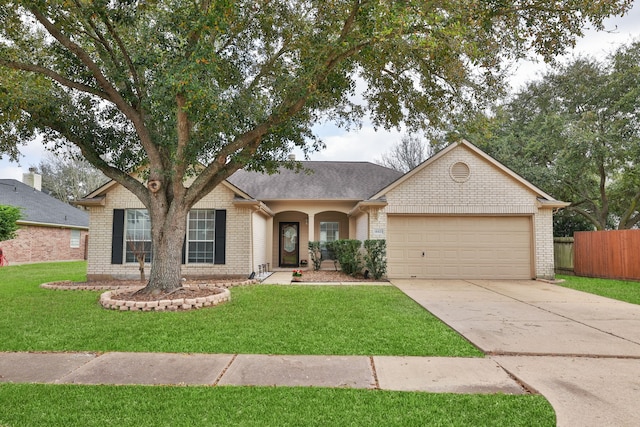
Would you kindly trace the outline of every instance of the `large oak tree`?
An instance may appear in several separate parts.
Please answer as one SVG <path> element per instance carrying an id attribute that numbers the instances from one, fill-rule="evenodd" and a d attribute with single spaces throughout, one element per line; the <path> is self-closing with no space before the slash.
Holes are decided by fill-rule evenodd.
<path id="1" fill-rule="evenodd" d="M 409 130 L 428 125 L 437 126 L 453 112 L 475 106 L 498 89 L 503 65 L 533 51 L 548 58 L 564 51 L 588 23 L 600 28 L 605 17 L 627 11 L 632 0 L 441 0 L 437 1 L 297 0 L 278 1 L 260 0 L 146 0 L 95 0 L 1 1 L 0 6 L 0 150 L 15 158 L 19 144 L 41 134 L 47 142 L 77 145 L 86 159 L 138 197 L 151 213 L 153 260 L 147 291 L 172 289 L 180 286 L 180 252 L 189 208 L 239 168 L 272 171 L 294 146 L 313 150 L 323 146 L 312 134 L 312 126 L 322 120 L 331 120 L 342 126 L 355 125 L 367 114 L 376 126 L 393 127 L 403 123 Z M 145 171 L 143 181 L 131 176 L 130 171 Z M 363 93 L 355 94 L 358 82 L 367 86 Z"/>
<path id="2" fill-rule="evenodd" d="M 538 80 L 529 83 L 511 98 L 495 108 L 491 115 L 478 114 L 458 129 L 459 133 L 475 141 L 486 151 L 528 179 L 551 192 L 557 198 L 571 202 L 563 217 L 571 218 L 578 214 L 582 221 L 571 220 L 581 230 L 585 222 L 597 230 L 634 228 L 640 224 L 640 110 L 640 41 L 626 46 L 622 46 L 602 61 L 584 57 L 576 58 L 564 65 L 546 73 Z M 556 234 L 567 232 L 572 236 L 572 229 L 556 230 Z"/>

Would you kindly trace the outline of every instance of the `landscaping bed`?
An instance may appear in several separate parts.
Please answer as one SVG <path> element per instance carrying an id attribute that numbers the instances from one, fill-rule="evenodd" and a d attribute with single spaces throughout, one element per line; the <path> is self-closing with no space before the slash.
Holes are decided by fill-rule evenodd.
<path id="1" fill-rule="evenodd" d="M 371 277 L 366 278 L 362 275 L 351 276 L 346 274 L 341 271 L 331 270 L 320 270 L 316 271 L 310 270 L 306 271 L 302 270 L 301 282 L 314 282 L 318 283 L 325 282 L 386 282 L 386 279 L 376 280 Z"/>

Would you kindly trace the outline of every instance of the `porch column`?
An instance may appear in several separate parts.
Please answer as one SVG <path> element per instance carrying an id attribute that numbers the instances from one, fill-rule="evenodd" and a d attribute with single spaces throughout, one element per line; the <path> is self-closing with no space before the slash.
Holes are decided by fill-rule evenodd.
<path id="1" fill-rule="evenodd" d="M 308 240 L 311 241 L 315 241 L 315 228 L 314 219 L 315 215 L 313 213 L 309 213 L 308 216 Z"/>

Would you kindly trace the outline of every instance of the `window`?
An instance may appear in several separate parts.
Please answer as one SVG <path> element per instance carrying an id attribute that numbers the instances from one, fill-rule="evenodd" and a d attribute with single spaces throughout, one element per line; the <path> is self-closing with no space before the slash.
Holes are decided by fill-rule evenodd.
<path id="1" fill-rule="evenodd" d="M 328 242 L 332 241 L 339 240 L 339 222 L 320 222 L 320 242 Z"/>
<path id="2" fill-rule="evenodd" d="M 151 223 L 149 215 L 146 209 L 130 209 L 126 211 L 125 226 L 125 262 L 138 262 L 138 256 L 144 256 L 145 262 L 150 262 L 152 257 L 151 250 Z"/>
<path id="3" fill-rule="evenodd" d="M 225 234 L 224 229 L 226 216 L 224 210 L 220 211 L 201 209 L 196 209 L 189 212 L 187 220 L 187 226 L 185 250 L 185 263 L 214 263 L 223 264 L 225 252 Z M 147 209 L 129 209 L 120 211 L 120 224 L 124 223 L 124 231 L 120 236 L 120 240 L 116 239 L 118 247 L 124 247 L 124 262 L 129 263 L 138 262 L 138 256 L 144 256 L 145 262 L 152 262 L 151 222 Z M 112 255 L 112 263 L 122 263 L 122 252 L 120 256 Z M 215 248 L 216 240 L 216 217 L 219 225 L 217 240 L 219 248 Z M 118 219 L 113 219 L 115 224 Z M 217 252 L 218 258 L 214 257 Z"/>
<path id="4" fill-rule="evenodd" d="M 70 244 L 70 248 L 78 248 L 80 247 L 81 237 L 81 231 L 79 230 L 72 229 L 71 231 Z"/>
<path id="5" fill-rule="evenodd" d="M 214 210 L 197 209 L 190 211 L 188 219 L 187 236 L 187 263 L 214 263 L 215 214 Z"/>
<path id="6" fill-rule="evenodd" d="M 339 239 L 339 222 L 320 222 L 320 238 L 322 259 L 334 259 L 334 254 L 326 248 L 326 242 L 331 242 Z"/>

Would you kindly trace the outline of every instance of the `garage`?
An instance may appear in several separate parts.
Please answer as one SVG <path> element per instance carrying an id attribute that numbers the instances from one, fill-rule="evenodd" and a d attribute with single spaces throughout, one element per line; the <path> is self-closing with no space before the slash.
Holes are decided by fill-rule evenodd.
<path id="1" fill-rule="evenodd" d="M 474 279 L 529 279 L 535 276 L 532 266 L 532 216 L 422 216 L 388 215 L 387 253 L 388 277 L 393 278 Z"/>

